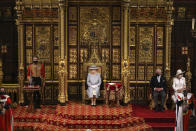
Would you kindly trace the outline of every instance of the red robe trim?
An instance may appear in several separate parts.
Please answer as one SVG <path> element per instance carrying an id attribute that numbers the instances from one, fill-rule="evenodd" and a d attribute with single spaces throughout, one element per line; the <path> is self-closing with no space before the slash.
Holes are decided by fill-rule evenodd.
<path id="1" fill-rule="evenodd" d="M 2 95 L 6 97 L 6 99 L 4 100 L 1 99 L 1 101 L 6 101 L 2 103 L 5 105 L 10 105 L 10 108 L 8 109 L 4 109 L 3 113 L 0 114 L 0 127 L 1 131 L 14 131 L 13 124 L 14 120 L 13 119 L 12 108 L 11 110 L 12 106 L 12 103 L 10 97 L 7 95 Z"/>

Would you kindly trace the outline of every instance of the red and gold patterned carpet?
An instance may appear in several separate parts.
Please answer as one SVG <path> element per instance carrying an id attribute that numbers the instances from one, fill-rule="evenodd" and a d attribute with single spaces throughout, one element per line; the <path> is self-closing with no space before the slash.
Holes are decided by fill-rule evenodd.
<path id="1" fill-rule="evenodd" d="M 71 102 L 66 106 L 59 106 L 61 105 L 53 106 L 42 106 L 42 110 L 37 110 L 36 113 L 27 113 L 26 111 L 27 107 L 22 107 L 20 106 L 15 109 L 14 110 L 15 130 L 18 131 L 73 131 L 150 131 L 153 129 L 147 124 L 145 124 L 143 117 L 137 117 L 132 115 L 133 110 L 132 109 L 132 105 L 126 106 L 114 107 L 110 107 L 103 105 L 99 105 L 95 107 L 77 103 Z"/>

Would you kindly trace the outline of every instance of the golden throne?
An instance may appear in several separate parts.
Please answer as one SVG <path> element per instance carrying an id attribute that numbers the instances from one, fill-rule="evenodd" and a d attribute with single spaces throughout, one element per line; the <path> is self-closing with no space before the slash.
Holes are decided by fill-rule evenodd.
<path id="1" fill-rule="evenodd" d="M 106 66 L 105 62 L 102 62 L 99 58 L 97 54 L 95 49 L 94 49 L 92 54 L 89 60 L 88 61 L 83 63 L 83 68 L 81 69 L 83 69 L 81 73 L 82 73 L 82 102 L 85 103 L 87 99 L 88 100 L 91 100 L 88 97 L 86 92 L 88 87 L 87 84 L 86 79 L 87 81 L 87 76 L 89 71 L 89 67 L 92 65 L 96 65 L 98 67 L 98 71 L 101 75 L 102 83 L 100 89 L 100 97 L 96 100 L 105 100 L 104 95 L 105 97 L 105 88 L 104 86 L 106 85 L 104 85 L 106 81 L 106 72 L 105 74 L 106 69 L 105 71 Z"/>
<path id="2" fill-rule="evenodd" d="M 150 102 L 149 107 L 151 111 L 155 106 L 155 102 L 154 101 L 152 89 L 149 89 L 149 98 Z M 166 91 L 166 95 L 163 107 L 164 107 L 165 110 L 168 110 L 166 103 L 167 103 L 168 97 L 168 91 Z M 159 94 L 158 99 L 158 104 L 161 104 L 161 99 Z"/>
<path id="3" fill-rule="evenodd" d="M 171 93 L 172 85 L 172 83 L 173 79 L 171 78 L 167 81 L 168 89 L 166 90 L 166 94 L 164 104 L 163 106 L 165 110 L 168 110 L 167 105 L 166 105 L 169 98 L 169 93 Z M 149 88 L 148 91 L 149 97 L 148 98 L 150 101 L 149 108 L 152 110 L 155 106 L 153 95 L 153 92 L 151 88 Z M 158 97 L 159 101 L 158 99 L 158 104 L 161 104 L 161 100 L 160 96 Z"/>

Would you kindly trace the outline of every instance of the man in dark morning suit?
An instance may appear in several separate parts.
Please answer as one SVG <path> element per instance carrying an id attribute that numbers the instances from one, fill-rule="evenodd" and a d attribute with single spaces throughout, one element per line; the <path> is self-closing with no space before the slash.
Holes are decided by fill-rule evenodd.
<path id="1" fill-rule="evenodd" d="M 156 69 L 156 74 L 154 77 L 153 75 L 150 82 L 150 86 L 152 89 L 153 96 L 155 105 L 155 112 L 158 112 L 159 111 L 158 106 L 158 97 L 160 94 L 161 98 L 161 105 L 160 112 L 164 112 L 164 108 L 163 107 L 166 95 L 166 91 L 167 87 L 166 79 L 162 74 L 162 73 L 161 69 Z"/>

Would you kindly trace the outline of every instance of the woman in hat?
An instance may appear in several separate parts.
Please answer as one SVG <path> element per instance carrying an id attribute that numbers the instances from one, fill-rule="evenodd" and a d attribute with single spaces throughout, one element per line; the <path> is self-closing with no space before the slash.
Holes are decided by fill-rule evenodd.
<path id="1" fill-rule="evenodd" d="M 96 97 L 97 99 L 100 95 L 100 90 L 101 80 L 101 76 L 99 72 L 98 74 L 98 67 L 94 65 L 89 68 L 90 69 L 90 73 L 88 73 L 87 79 L 87 83 L 88 87 L 87 92 L 88 97 L 91 98 L 91 105 L 94 106 L 96 105 Z"/>
<path id="2" fill-rule="evenodd" d="M 187 95 L 186 97 L 185 94 L 184 94 L 186 90 L 186 81 L 184 77 L 183 78 L 184 71 L 183 73 L 181 69 L 179 69 L 178 71 L 177 69 L 176 76 L 173 80 L 173 88 L 175 93 L 172 97 L 174 101 L 176 104 L 176 124 L 175 131 L 182 131 L 186 128 L 184 127 L 183 126 L 183 111 L 184 101 L 185 101 L 191 98 L 192 96 L 192 94 L 190 93 L 186 93 Z M 193 113 L 194 115 L 194 112 Z"/>
<path id="3" fill-rule="evenodd" d="M 184 97 L 183 91 L 186 89 L 186 84 L 184 76 L 183 78 L 183 73 L 181 69 L 178 69 L 176 73 L 176 77 L 173 80 L 173 86 L 172 86 L 174 90 L 175 94 L 173 97 L 173 99 L 176 104 L 176 124 L 175 131 L 183 131 L 183 114 L 182 101 Z"/>

